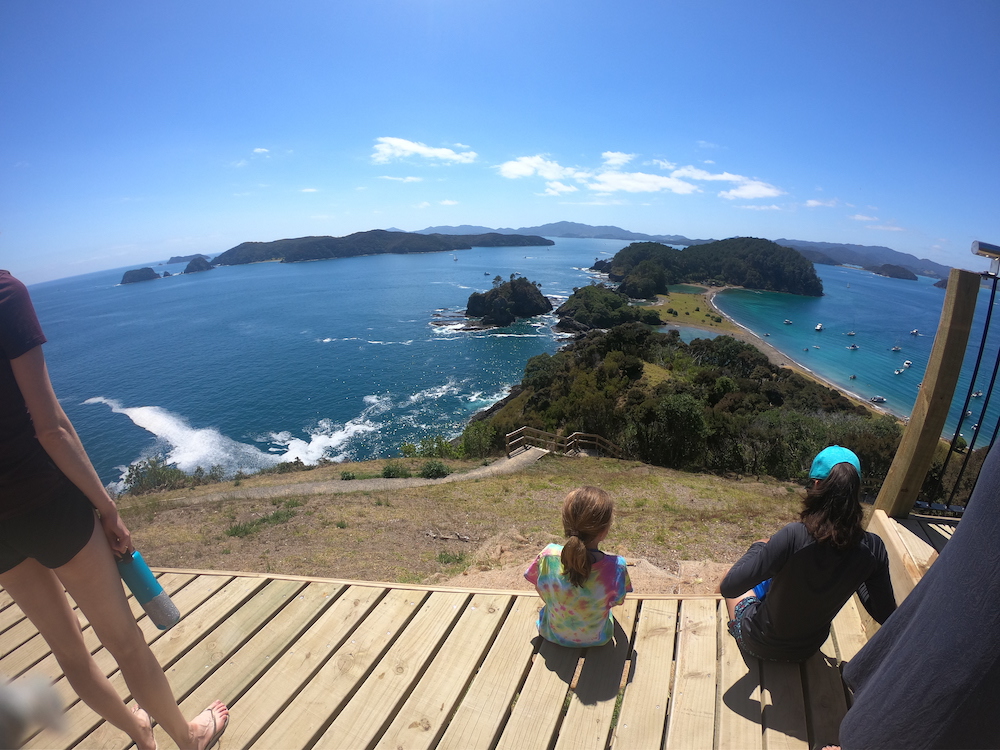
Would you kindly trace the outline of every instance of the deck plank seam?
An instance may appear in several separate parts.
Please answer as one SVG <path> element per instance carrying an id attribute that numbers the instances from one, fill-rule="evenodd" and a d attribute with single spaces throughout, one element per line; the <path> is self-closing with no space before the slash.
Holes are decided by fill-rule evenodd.
<path id="1" fill-rule="evenodd" d="M 431 591 L 414 591 L 413 594 L 423 594 L 418 600 L 409 614 L 375 656 L 365 671 L 360 674 L 351 688 L 332 709 L 328 715 L 317 727 L 310 737 L 304 742 L 302 750 L 311 750 L 321 739 L 355 696 L 364 686 L 371 675 L 379 666 L 381 662 L 406 630 L 412 621 L 430 598 Z M 324 661 L 324 667 L 329 661 L 347 641 L 348 635 L 341 642 L 340 646 L 330 649 L 330 654 Z M 303 683 L 299 692 L 309 683 Z M 364 623 L 366 618 L 361 618 L 359 624 Z M 352 631 L 357 630 L 357 625 Z M 390 589 L 386 589 L 386 594 Z"/>

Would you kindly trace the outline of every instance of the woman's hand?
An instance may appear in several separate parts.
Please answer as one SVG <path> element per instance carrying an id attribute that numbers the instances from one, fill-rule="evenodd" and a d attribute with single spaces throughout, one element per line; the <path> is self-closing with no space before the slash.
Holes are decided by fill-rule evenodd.
<path id="1" fill-rule="evenodd" d="M 100 520 L 102 527 L 111 549 L 118 556 L 123 556 L 134 551 L 130 532 L 121 519 L 116 508 L 106 512 L 102 512 Z"/>

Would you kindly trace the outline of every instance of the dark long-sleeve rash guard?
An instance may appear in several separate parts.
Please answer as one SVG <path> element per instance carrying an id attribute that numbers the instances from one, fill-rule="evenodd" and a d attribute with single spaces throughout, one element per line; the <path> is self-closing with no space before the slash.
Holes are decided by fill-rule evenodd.
<path id="1" fill-rule="evenodd" d="M 751 604 L 742 622 L 742 638 L 746 648 L 761 658 L 788 661 L 804 661 L 819 649 L 828 636 L 832 620 L 855 591 L 876 622 L 883 623 L 896 608 L 889 573 L 887 553 L 881 538 L 867 531 L 859 544 L 842 550 L 816 541 L 800 521 L 784 527 L 766 543 L 755 542 L 723 579 L 720 592 L 727 598 L 739 597 L 763 581 L 772 578 L 773 582 L 763 602 Z"/>

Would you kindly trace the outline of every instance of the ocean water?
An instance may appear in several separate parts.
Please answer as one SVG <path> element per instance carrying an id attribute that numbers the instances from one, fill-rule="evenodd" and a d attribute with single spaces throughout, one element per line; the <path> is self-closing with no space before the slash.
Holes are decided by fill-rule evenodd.
<path id="1" fill-rule="evenodd" d="M 401 444 L 436 434 L 457 435 L 472 414 L 500 399 L 520 378 L 529 357 L 557 349 L 563 337 L 551 331 L 554 315 L 490 331 L 462 332 L 460 315 L 471 292 L 489 289 L 494 276 L 517 273 L 539 283 L 556 304 L 593 278 L 587 270 L 597 257 L 609 257 L 626 244 L 620 241 L 559 239 L 554 247 L 479 248 L 451 253 L 370 256 L 299 264 L 269 263 L 230 267 L 125 286 L 118 285 L 125 268 L 31 285 L 32 298 L 49 342 L 44 349 L 55 389 L 104 481 L 118 481 L 129 463 L 157 453 L 186 471 L 221 464 L 227 471 L 254 470 L 285 460 L 363 459 L 396 454 Z M 177 273 L 184 265 L 155 267 Z"/>
<path id="2" fill-rule="evenodd" d="M 917 281 L 885 278 L 857 268 L 818 265 L 814 266 L 824 285 L 824 296 L 819 298 L 743 290 L 727 290 L 716 295 L 715 304 L 740 324 L 763 337 L 784 355 L 841 388 L 866 399 L 879 395 L 887 400 L 878 406 L 901 417 L 908 417 L 912 411 L 931 351 L 946 292 L 933 286 L 935 279 L 919 277 Z M 982 287 L 977 298 L 977 310 L 963 369 L 944 433 L 949 437 L 954 434 L 974 367 L 989 302 L 989 289 Z M 977 447 L 987 446 L 1000 413 L 996 399 L 983 414 L 984 398 L 971 398 L 962 427 L 962 436 L 971 441 L 975 425 L 982 425 Z M 987 392 L 996 359 L 1000 333 L 994 318 L 995 333 L 988 340 L 974 388 Z"/>
<path id="3" fill-rule="evenodd" d="M 55 389 L 104 481 L 118 481 L 130 462 L 159 453 L 185 471 L 221 464 L 228 472 L 253 470 L 287 460 L 362 459 L 395 455 L 401 444 L 437 434 L 456 436 L 473 413 L 501 399 L 521 378 L 526 361 L 537 354 L 556 351 L 565 338 L 552 332 L 553 315 L 489 331 L 463 331 L 460 315 L 471 292 L 488 290 L 494 276 L 518 273 L 542 284 L 542 291 L 558 303 L 595 276 L 586 270 L 596 258 L 610 257 L 628 243 L 614 240 L 558 239 L 553 247 L 479 248 L 451 253 L 372 256 L 297 264 L 268 263 L 224 268 L 119 287 L 123 268 L 30 286 L 32 297 L 49 342 L 44 349 Z M 820 299 L 733 290 L 716 296 L 717 304 L 737 321 L 760 334 L 792 359 L 865 398 L 879 394 L 894 413 L 908 416 L 929 354 L 944 295 L 926 279 L 915 282 L 887 279 L 853 269 L 817 266 L 828 293 Z M 997 350 L 994 344 L 979 380 L 984 391 Z M 682 327 L 684 341 L 708 334 Z M 893 376 L 907 358 L 912 366 Z M 176 273 L 184 267 L 155 266 Z M 898 341 L 901 353 L 888 351 Z"/>

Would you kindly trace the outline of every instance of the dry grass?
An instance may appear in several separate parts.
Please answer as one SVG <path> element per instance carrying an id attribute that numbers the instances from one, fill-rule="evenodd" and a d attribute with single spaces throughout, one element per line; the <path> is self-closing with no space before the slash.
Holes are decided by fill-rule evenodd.
<path id="1" fill-rule="evenodd" d="M 198 490 L 121 500 L 122 512 L 146 558 L 153 566 L 263 572 L 378 581 L 436 582 L 456 576 L 466 569 L 481 570 L 529 558 L 546 543 L 562 539 L 558 507 L 571 488 L 589 483 L 609 490 L 616 503 L 616 522 L 604 549 L 633 558 L 645 558 L 664 569 L 674 569 L 679 560 L 735 561 L 753 540 L 770 534 L 794 518 L 800 503 L 793 487 L 773 480 L 735 480 L 679 472 L 625 460 L 549 456 L 517 474 L 419 487 L 250 499 L 245 489 L 257 482 L 248 480 L 220 494 L 198 501 Z M 267 484 L 298 482 L 339 476 L 345 465 L 259 480 Z M 349 465 L 358 474 L 372 474 L 385 462 Z M 226 534 L 233 527 L 251 530 L 244 537 Z"/>
<path id="2" fill-rule="evenodd" d="M 692 294 L 672 292 L 667 295 L 658 295 L 656 304 L 651 307 L 658 311 L 663 321 L 668 324 L 697 327 L 722 333 L 729 334 L 739 332 L 739 328 L 714 307 L 708 298 L 709 293 L 707 289 L 704 293 Z M 669 308 L 676 310 L 679 315 L 666 314 Z M 716 322 L 715 317 L 722 317 L 722 322 Z"/>

